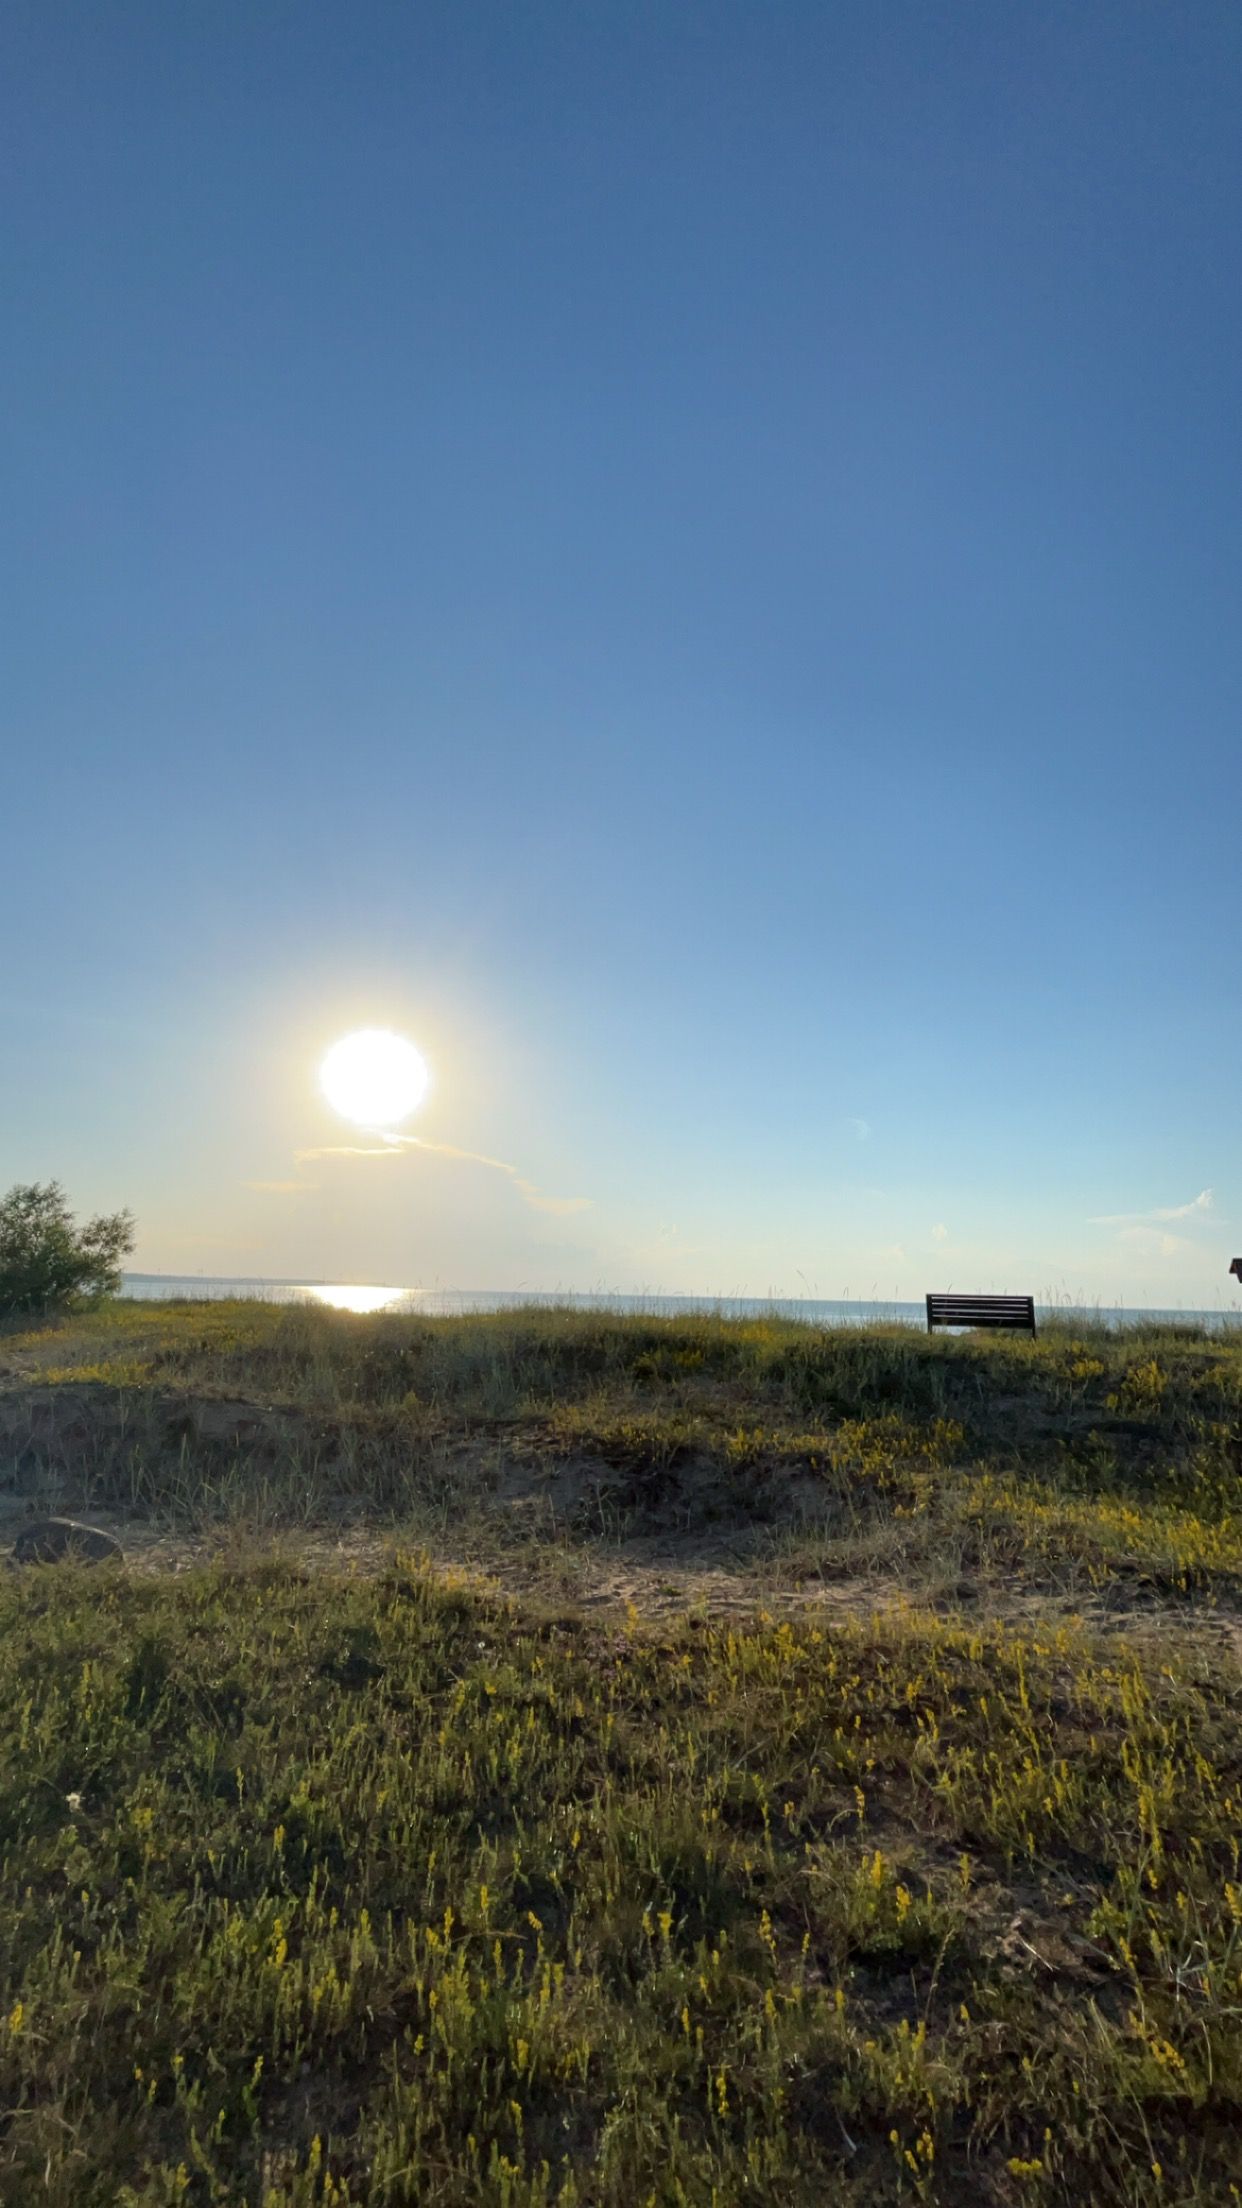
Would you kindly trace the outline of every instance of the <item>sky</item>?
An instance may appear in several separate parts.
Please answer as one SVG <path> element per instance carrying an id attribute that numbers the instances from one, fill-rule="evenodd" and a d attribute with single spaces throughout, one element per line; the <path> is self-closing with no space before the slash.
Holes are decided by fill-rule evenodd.
<path id="1" fill-rule="evenodd" d="M 9 312 L 0 366 L 0 925 L 0 1184 L 58 1177 L 80 1211 L 132 1207 L 141 1268 L 472 1287 L 880 1298 L 985 1287 L 1129 1305 L 1228 1305 L 1242 1232 L 1240 953 L 1242 399 L 1242 13 L 1233 0 L 797 3 L 215 0 L 205 9 L 9 0 L 0 23 L 0 280 Z M 316 1066 L 336 1036 L 369 1025 L 411 1036 L 433 1071 L 411 1144 L 369 1157 L 317 1091 Z"/>

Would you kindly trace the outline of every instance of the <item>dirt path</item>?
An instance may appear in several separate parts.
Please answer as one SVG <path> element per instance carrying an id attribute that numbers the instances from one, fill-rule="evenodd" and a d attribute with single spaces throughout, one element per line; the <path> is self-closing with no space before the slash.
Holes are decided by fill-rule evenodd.
<path id="1" fill-rule="evenodd" d="M 568 1543 L 531 1537 L 499 1544 L 481 1528 L 474 1540 L 428 1540 L 425 1528 L 406 1533 L 356 1526 L 249 1532 L 238 1525 L 196 1535 L 118 1513 L 82 1512 L 75 1520 L 111 1534 L 121 1543 L 127 1569 L 140 1574 L 174 1574 L 216 1562 L 241 1567 L 264 1557 L 278 1558 L 293 1569 L 348 1575 L 378 1573 L 413 1552 L 446 1581 L 577 1614 L 640 1619 L 667 1627 L 694 1615 L 715 1621 L 815 1614 L 827 1624 L 847 1624 L 934 1612 L 945 1621 L 983 1627 L 1000 1623 L 1034 1635 L 1074 1626 L 1167 1654 L 1171 1647 L 1210 1662 L 1223 1654 L 1242 1664 L 1242 1619 L 1211 1607 L 1157 1603 L 1117 1607 L 1016 1587 L 954 1590 L 954 1599 L 928 1603 L 924 1593 L 878 1575 L 826 1579 L 776 1575 L 771 1557 L 736 1533 L 638 1537 L 613 1543 Z M 0 1495 L 0 1557 L 36 1512 L 30 1500 Z"/>

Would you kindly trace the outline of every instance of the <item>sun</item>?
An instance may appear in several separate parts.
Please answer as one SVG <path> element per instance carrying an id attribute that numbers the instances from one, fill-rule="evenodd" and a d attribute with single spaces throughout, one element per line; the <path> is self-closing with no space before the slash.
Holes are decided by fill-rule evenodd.
<path id="1" fill-rule="evenodd" d="M 327 1051 L 319 1070 L 319 1086 L 330 1105 L 345 1118 L 366 1129 L 388 1130 L 407 1118 L 421 1101 L 431 1078 L 422 1054 L 403 1037 L 383 1029 L 362 1029 L 343 1036 Z"/>

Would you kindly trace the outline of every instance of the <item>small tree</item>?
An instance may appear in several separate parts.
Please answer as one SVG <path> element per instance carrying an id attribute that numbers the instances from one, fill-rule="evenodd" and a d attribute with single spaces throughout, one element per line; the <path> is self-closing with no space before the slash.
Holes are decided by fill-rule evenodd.
<path id="1" fill-rule="evenodd" d="M 121 1260 L 133 1247 L 135 1222 L 128 1211 L 96 1218 L 77 1228 L 59 1183 L 16 1185 L 0 1200 L 0 1315 L 40 1312 L 61 1308 L 76 1297 L 94 1298 L 118 1290 L 121 1279 Z"/>

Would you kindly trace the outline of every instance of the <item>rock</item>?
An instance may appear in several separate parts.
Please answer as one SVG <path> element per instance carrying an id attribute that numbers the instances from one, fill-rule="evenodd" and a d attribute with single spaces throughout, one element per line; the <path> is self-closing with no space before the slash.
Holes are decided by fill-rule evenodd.
<path id="1" fill-rule="evenodd" d="M 64 1518 L 50 1517 L 26 1525 L 18 1532 L 9 1561 L 17 1565 L 54 1562 L 68 1559 L 90 1562 L 124 1559 L 121 1544 L 111 1534 Z"/>

